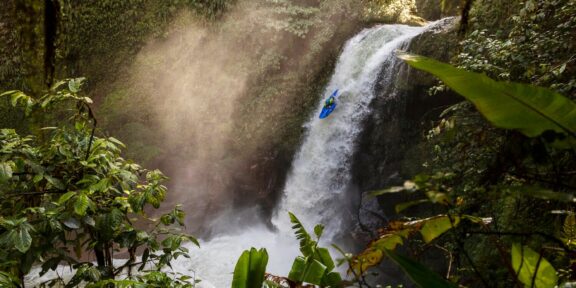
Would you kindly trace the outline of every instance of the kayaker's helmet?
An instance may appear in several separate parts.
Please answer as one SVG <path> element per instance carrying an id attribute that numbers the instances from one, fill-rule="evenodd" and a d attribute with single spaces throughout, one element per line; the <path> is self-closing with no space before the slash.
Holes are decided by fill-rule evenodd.
<path id="1" fill-rule="evenodd" d="M 332 105 L 334 102 L 334 97 L 329 97 L 326 101 L 326 105 Z"/>

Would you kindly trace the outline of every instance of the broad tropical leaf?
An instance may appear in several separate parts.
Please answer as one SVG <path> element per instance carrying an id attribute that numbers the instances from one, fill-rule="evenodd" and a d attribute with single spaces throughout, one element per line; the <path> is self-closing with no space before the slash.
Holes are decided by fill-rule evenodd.
<path id="1" fill-rule="evenodd" d="M 492 222 L 491 218 L 481 218 L 468 215 L 458 216 L 439 215 L 432 217 L 408 222 L 394 221 L 390 222 L 388 227 L 377 240 L 372 241 L 364 251 L 354 257 L 349 272 L 353 272 L 358 275 L 364 274 L 370 268 L 379 264 L 385 256 L 385 251 L 390 250 L 394 250 L 399 245 L 403 245 L 405 239 L 411 235 L 419 232 L 427 244 L 447 231 L 459 225 L 462 219 L 466 219 L 474 223 L 484 225 Z"/>
<path id="2" fill-rule="evenodd" d="M 370 268 L 379 264 L 383 259 L 385 250 L 394 250 L 399 245 L 403 245 L 405 239 L 412 231 L 408 229 L 397 231 L 380 236 L 380 238 L 370 243 L 367 249 L 355 256 L 350 267 L 349 273 L 353 272 L 357 275 L 363 275 Z"/>
<path id="3" fill-rule="evenodd" d="M 232 284 L 232 288 L 261 288 L 264 280 L 265 272 L 268 260 L 268 255 L 266 249 L 263 248 L 259 250 L 252 248 L 249 251 L 245 250 L 240 257 L 235 267 Z"/>
<path id="4" fill-rule="evenodd" d="M 426 243 L 430 242 L 445 232 L 457 226 L 460 221 L 460 217 L 454 216 L 450 217 L 446 216 L 439 216 L 437 217 L 428 218 L 424 223 L 420 231 Z"/>
<path id="5" fill-rule="evenodd" d="M 511 253 L 512 257 L 512 265 L 516 272 L 517 271 L 519 280 L 528 287 L 545 288 L 551 288 L 556 286 L 558 279 L 555 268 L 544 258 L 538 253 L 526 246 L 522 246 L 517 243 L 513 244 Z"/>
<path id="6" fill-rule="evenodd" d="M 87 215 L 86 214 L 86 212 L 89 206 L 89 204 L 90 200 L 86 194 L 82 193 L 81 193 L 76 197 L 76 201 L 74 203 L 74 209 L 75 213 L 81 216 Z"/>
<path id="7" fill-rule="evenodd" d="M 411 207 L 425 203 L 430 203 L 430 200 L 428 199 L 421 199 L 417 200 L 411 201 L 401 203 L 396 205 L 395 208 L 396 213 L 399 213 Z"/>
<path id="8" fill-rule="evenodd" d="M 545 131 L 550 130 L 576 137 L 576 103 L 558 93 L 546 88 L 517 83 L 501 82 L 493 80 L 483 74 L 469 72 L 435 60 L 421 56 L 402 53 L 397 56 L 413 67 L 433 74 L 439 78 L 448 86 L 472 102 L 483 115 L 493 124 L 498 127 L 508 129 L 515 129 L 530 137 L 541 135 Z"/>
<path id="9" fill-rule="evenodd" d="M 317 260 L 326 266 L 327 271 L 330 271 L 335 267 L 334 262 L 330 254 L 328 249 L 324 248 L 319 248 L 316 250 L 315 259 Z"/>
<path id="10" fill-rule="evenodd" d="M 30 247 L 32 243 L 32 237 L 30 234 L 31 231 L 33 231 L 33 227 L 26 221 L 25 221 L 19 225 L 13 230 L 9 232 L 9 238 L 12 242 L 15 248 L 22 253 L 27 252 Z"/>
<path id="11" fill-rule="evenodd" d="M 57 202 L 57 203 L 61 205 L 65 203 L 70 199 L 77 194 L 75 191 L 70 191 L 60 196 Z"/>
<path id="12" fill-rule="evenodd" d="M 323 278 L 321 286 L 326 287 L 326 286 L 333 287 L 341 287 L 342 285 L 342 279 L 340 273 L 336 272 L 329 272 Z"/>
<path id="13" fill-rule="evenodd" d="M 359 254 L 355 256 L 349 269 L 348 274 L 352 273 L 352 272 L 356 275 L 361 275 L 365 274 L 368 269 L 379 264 L 383 259 L 384 254 L 382 250 L 374 248 L 368 248 Z"/>
<path id="14" fill-rule="evenodd" d="M 306 268 L 306 260 L 303 256 L 298 256 L 294 261 L 290 271 L 288 275 L 288 279 L 289 279 L 296 282 L 302 282 L 304 273 Z"/>
<path id="15" fill-rule="evenodd" d="M 302 280 L 304 282 L 313 284 L 317 285 L 321 285 L 323 279 L 327 271 L 327 267 L 325 265 L 318 261 L 314 259 L 313 259 L 307 263 Z"/>
<path id="16" fill-rule="evenodd" d="M 385 250 L 387 256 L 391 259 L 398 265 L 399 265 L 402 269 L 418 287 L 425 288 L 456 288 L 456 285 L 444 279 L 440 276 L 423 265 L 408 258 L 389 250 Z"/>
<path id="17" fill-rule="evenodd" d="M 326 266 L 321 262 L 311 258 L 306 258 L 299 256 L 294 261 L 291 269 L 287 278 L 295 282 L 304 282 L 317 285 L 321 285 L 322 281 L 326 274 L 328 270 Z"/>

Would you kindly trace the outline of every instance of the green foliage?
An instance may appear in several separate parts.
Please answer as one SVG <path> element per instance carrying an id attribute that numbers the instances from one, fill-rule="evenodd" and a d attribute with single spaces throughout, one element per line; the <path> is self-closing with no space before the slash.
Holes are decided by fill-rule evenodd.
<path id="1" fill-rule="evenodd" d="M 233 280 L 232 284 L 232 288 L 261 288 L 264 280 L 265 272 L 268 260 L 268 255 L 266 249 L 263 248 L 259 250 L 252 248 L 249 250 L 244 251 L 238 260 L 235 267 Z"/>
<path id="2" fill-rule="evenodd" d="M 472 32 L 463 42 L 464 48 L 458 59 L 461 68 L 484 73 L 501 80 L 518 80 L 553 88 L 549 89 L 526 84 L 494 81 L 485 75 L 458 69 L 423 57 L 407 55 L 399 56 L 415 67 L 435 74 L 448 86 L 472 102 L 463 102 L 452 106 L 442 112 L 436 126 L 428 133 L 426 146 L 431 156 L 422 164 L 426 172 L 401 186 L 373 192 L 374 196 L 390 193 L 424 194 L 426 198 L 396 205 L 397 212 L 416 211 L 413 207 L 423 204 L 443 207 L 448 218 L 437 217 L 425 230 L 423 224 L 414 227 L 414 221 L 394 221 L 360 254 L 355 257 L 352 271 L 362 273 L 381 262 L 387 250 L 402 245 L 417 256 L 433 244 L 449 256 L 448 278 L 461 284 L 476 281 L 487 287 L 498 286 L 510 287 L 521 282 L 528 287 L 553 287 L 558 283 L 572 278 L 574 248 L 570 243 L 573 221 L 570 213 L 563 219 L 551 215 L 553 209 L 565 209 L 574 203 L 574 178 L 562 171 L 573 171 L 575 155 L 569 148 L 573 147 L 575 132 L 575 105 L 569 98 L 574 98 L 573 75 L 565 72 L 573 69 L 572 57 L 574 50 L 573 42 L 565 40 L 573 38 L 574 22 L 567 12 L 574 13 L 574 4 L 567 1 L 525 1 L 517 17 L 513 17 L 512 25 L 490 35 L 483 31 Z M 525 250 L 516 244 L 512 248 L 512 262 L 503 244 L 511 245 L 522 240 Z M 524 134 L 500 130 L 487 123 L 479 116 L 484 116 L 496 127 L 518 130 Z M 423 273 L 427 268 L 412 266 L 412 273 Z M 411 236 L 417 231 L 422 237 L 423 242 Z M 478 1 L 478 6 L 493 1 Z M 469 219 L 455 225 L 457 219 Z M 476 215 L 490 215 L 490 218 L 481 218 Z M 540 249 L 539 254 L 527 246 Z M 420 285 L 429 285 L 420 278 Z M 453 237 L 438 237 L 450 233 Z M 559 144 L 558 139 L 569 140 Z M 518 251 L 524 251 L 524 260 Z M 455 263 L 458 268 L 450 270 Z"/>
<path id="3" fill-rule="evenodd" d="M 263 23 L 268 27 L 280 31 L 285 31 L 304 38 L 313 25 L 317 24 L 318 19 L 314 17 L 319 11 L 319 9 L 313 6 L 307 5 L 297 5 L 294 1 L 286 0 L 264 0 L 265 5 L 269 5 L 277 16 L 276 18 L 268 19 Z"/>
<path id="4" fill-rule="evenodd" d="M 364 16 L 367 21 L 391 23 L 402 23 L 422 25 L 425 21 L 425 20 L 413 14 L 417 10 L 416 1 L 412 0 L 363 0 L 364 12 Z"/>
<path id="5" fill-rule="evenodd" d="M 335 266 L 334 262 L 327 248 L 318 247 L 318 242 L 322 234 L 324 227 L 321 225 L 316 225 L 314 229 L 316 240 L 311 240 L 313 239 L 296 216 L 289 211 L 290 217 L 296 237 L 300 240 L 300 250 L 303 254 L 295 259 L 287 278 L 266 274 L 265 271 L 268 260 L 268 255 L 265 249 L 257 250 L 253 248 L 244 251 L 238 260 L 234 272 L 232 287 L 236 288 L 285 287 L 291 287 L 305 283 L 316 285 L 323 287 L 343 287 L 344 283 L 339 273 L 333 270 Z"/>
<path id="6" fill-rule="evenodd" d="M 573 16 L 576 11 L 576 4 L 572 1 L 567 0 L 549 1 L 508 1 L 482 0 L 475 3 L 473 22 L 475 22 L 475 28 L 462 43 L 462 51 L 458 57 L 458 66 L 474 71 L 487 73 L 492 78 L 533 83 L 542 86 L 550 87 L 574 99 L 576 89 L 576 80 L 573 72 L 576 67 L 574 52 L 576 48 L 574 40 L 576 21 Z M 500 23 L 486 24 L 491 21 L 501 21 Z"/>
<path id="7" fill-rule="evenodd" d="M 0 285 L 1 287 L 10 288 L 17 288 L 21 287 L 21 283 L 20 279 L 19 279 L 13 275 L 12 274 L 1 271 L 0 272 Z"/>
<path id="8" fill-rule="evenodd" d="M 443 279 L 437 274 L 430 270 L 425 266 L 406 257 L 389 250 L 386 250 L 386 255 L 402 268 L 402 269 L 411 279 L 418 287 L 425 288 L 453 288 L 457 287 L 456 285 Z"/>
<path id="9" fill-rule="evenodd" d="M 562 237 L 567 245 L 570 247 L 572 247 L 576 246 L 576 216 L 575 214 L 571 212 L 566 217 L 564 221 L 562 233 Z"/>
<path id="10" fill-rule="evenodd" d="M 374 267 L 382 261 L 387 251 L 396 249 L 400 245 L 404 245 L 409 238 L 419 233 L 426 244 L 429 244 L 446 232 L 459 226 L 463 218 L 472 224 L 483 225 L 490 223 L 493 219 L 476 217 L 469 215 L 437 215 L 432 217 L 417 220 L 402 222 L 404 221 L 392 221 L 386 229 L 382 229 L 379 237 L 368 244 L 365 250 L 353 257 L 351 262 L 349 271 L 358 276 L 366 274 L 370 268 Z"/>
<path id="11" fill-rule="evenodd" d="M 404 54 L 398 56 L 414 67 L 431 73 L 438 77 L 448 86 L 472 102 L 485 117 L 495 126 L 508 129 L 516 129 L 530 137 L 534 137 L 540 135 L 546 131 L 552 131 L 566 134 L 572 137 L 576 137 L 576 104 L 567 98 L 549 89 L 516 83 L 498 82 L 491 79 L 484 75 L 455 68 L 451 65 L 439 62 L 435 60 L 420 56 Z"/>
<path id="12" fill-rule="evenodd" d="M 25 106 L 25 113 L 33 118 L 42 113 L 55 113 L 70 122 L 60 122 L 58 126 L 39 129 L 35 135 L 21 136 L 11 129 L 0 130 L 0 193 L 0 258 L 4 259 L 0 265 L 0 270 L 21 277 L 29 272 L 33 264 L 42 262 L 42 274 L 57 267 L 61 262 L 71 265 L 75 270 L 75 276 L 67 283 L 67 287 L 113 279 L 125 270 L 131 271 L 136 265 L 141 272 L 150 263 L 158 269 L 169 266 L 172 259 L 187 257 L 188 250 L 180 245 L 185 241 L 199 242 L 191 236 L 184 234 L 175 224 L 182 225 L 183 213 L 179 207 L 161 217 L 162 221 L 148 219 L 156 226 L 150 231 L 140 230 L 134 223 L 134 215 L 144 219 L 146 206 L 158 207 L 165 197 L 166 189 L 161 183 L 167 178 L 158 170 L 148 171 L 136 164 L 121 157 L 121 149 L 124 145 L 113 137 L 103 138 L 96 136 L 90 98 L 79 95 L 83 77 L 57 82 L 44 96 L 33 98 L 19 91 L 2 92 L 2 97 L 11 97 L 13 105 Z M 118 249 L 127 249 L 130 259 L 120 267 L 115 267 L 112 261 L 113 253 Z M 98 265 L 82 261 L 85 252 L 95 253 Z M 136 262 L 136 249 L 144 249 L 141 263 Z M 66 111 L 73 111 L 72 115 L 66 115 Z"/>
<path id="13" fill-rule="evenodd" d="M 511 255 L 512 259 L 512 265 L 514 269 L 518 274 L 518 278 L 526 287 L 547 288 L 555 287 L 558 281 L 555 268 L 540 254 L 527 247 L 515 243 L 512 247 Z"/>
<path id="14" fill-rule="evenodd" d="M 296 237 L 300 240 L 300 250 L 303 256 L 298 256 L 294 261 L 288 276 L 289 279 L 297 283 L 302 283 L 304 282 L 322 286 L 323 287 L 340 287 L 342 279 L 339 273 L 332 271 L 335 266 L 331 256 L 327 248 L 318 247 L 318 242 L 321 237 L 323 230 L 323 226 L 319 225 L 315 226 L 314 231 L 317 239 L 315 242 L 306 230 L 303 225 L 295 215 L 289 212 L 290 219 L 293 224 L 292 229 L 294 229 Z"/>
<path id="15" fill-rule="evenodd" d="M 116 280 L 113 279 L 103 280 L 86 285 L 87 288 L 106 288 L 110 287 L 121 288 L 136 288 L 159 287 L 189 288 L 195 287 L 198 280 L 190 283 L 191 277 L 177 273 L 167 273 L 159 271 L 148 271 L 145 274 L 132 277 L 132 279 Z"/>
<path id="16" fill-rule="evenodd" d="M 187 9 L 197 13 L 200 17 L 217 18 L 229 6 L 232 1 L 224 0 L 209 1 L 203 0 L 176 0 L 162 1 L 140 0 L 104 0 L 95 2 L 77 1 L 62 1 L 61 34 L 59 40 L 60 55 L 68 73 L 79 73 L 89 76 L 92 81 L 98 82 L 106 79 L 106 75 L 114 72 L 120 66 L 129 62 L 146 41 L 153 37 L 161 37 L 174 17 L 183 9 Z"/>

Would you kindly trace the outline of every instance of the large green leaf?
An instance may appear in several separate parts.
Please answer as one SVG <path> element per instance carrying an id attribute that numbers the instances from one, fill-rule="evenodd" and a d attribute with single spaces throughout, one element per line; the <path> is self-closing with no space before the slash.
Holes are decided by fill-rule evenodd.
<path id="1" fill-rule="evenodd" d="M 327 248 L 319 248 L 316 250 L 315 259 L 317 260 L 326 266 L 327 271 L 331 271 L 335 266 L 332 258 Z"/>
<path id="2" fill-rule="evenodd" d="M 472 102 L 483 115 L 493 124 L 498 127 L 508 129 L 516 129 L 530 137 L 535 137 L 548 130 L 566 134 L 576 137 L 576 103 L 558 93 L 548 89 L 524 84 L 494 81 L 485 75 L 466 71 L 438 61 L 421 56 L 402 53 L 397 56 L 415 68 L 426 71 L 435 75 L 451 88 Z"/>
<path id="3" fill-rule="evenodd" d="M 296 282 L 302 282 L 303 280 L 304 273 L 306 268 L 306 260 L 303 256 L 298 256 L 294 261 L 288 276 L 288 280 L 289 279 Z"/>
<path id="4" fill-rule="evenodd" d="M 240 257 L 235 267 L 232 284 L 232 288 L 261 288 L 264 280 L 265 272 L 268 260 L 268 255 L 266 249 L 263 248 L 259 250 L 251 247 L 250 251 L 245 250 Z"/>
<path id="5" fill-rule="evenodd" d="M 333 272 L 326 273 L 322 281 L 322 282 L 321 286 L 326 287 L 326 286 L 333 287 L 342 287 L 342 279 L 340 273 L 336 272 L 333 271 Z"/>
<path id="6" fill-rule="evenodd" d="M 32 243 L 32 237 L 30 234 L 31 231 L 33 231 L 33 227 L 29 223 L 25 221 L 25 222 L 21 223 L 10 231 L 8 233 L 2 240 L 3 244 L 8 244 L 16 248 L 20 252 L 24 253 L 28 251 Z M 9 241 L 11 243 L 6 243 Z"/>
<path id="7" fill-rule="evenodd" d="M 518 278 L 526 287 L 547 288 L 555 287 L 558 281 L 556 271 L 552 265 L 538 253 L 526 246 L 522 246 L 517 243 L 513 244 L 511 253 L 512 257 L 512 266 L 518 274 Z"/>
<path id="8" fill-rule="evenodd" d="M 444 279 L 440 276 L 423 265 L 408 258 L 394 252 L 390 250 L 385 250 L 387 256 L 391 259 L 402 268 L 402 269 L 418 287 L 425 288 L 456 288 L 456 285 Z"/>
<path id="9" fill-rule="evenodd" d="M 76 197 L 76 201 L 74 203 L 74 209 L 75 213 L 81 216 L 85 216 L 89 203 L 90 200 L 86 194 L 82 193 L 81 193 Z"/>
<path id="10" fill-rule="evenodd" d="M 420 231 L 426 243 L 430 242 L 445 232 L 457 226 L 460 222 L 460 218 L 456 216 L 448 217 L 450 216 L 439 216 L 437 217 L 433 217 L 426 220 L 423 225 Z"/>
<path id="11" fill-rule="evenodd" d="M 314 259 L 309 259 L 306 266 L 302 280 L 304 282 L 313 284 L 317 285 L 321 285 L 323 279 L 327 270 L 325 265 L 318 261 Z"/>

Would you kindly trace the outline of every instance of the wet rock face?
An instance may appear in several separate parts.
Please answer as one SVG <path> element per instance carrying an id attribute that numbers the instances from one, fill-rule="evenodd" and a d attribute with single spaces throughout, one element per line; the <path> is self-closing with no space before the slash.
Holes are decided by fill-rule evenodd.
<path id="1" fill-rule="evenodd" d="M 371 105 L 373 112 L 366 121 L 363 134 L 359 140 L 359 145 L 353 163 L 353 179 L 360 192 L 381 189 L 390 186 L 402 184 L 404 180 L 411 178 L 418 170 L 420 166 L 417 147 L 421 143 L 423 136 L 441 111 L 442 107 L 457 102 L 460 98 L 449 91 L 430 96 L 428 92 L 429 88 L 437 83 L 435 79 L 428 74 L 409 68 L 406 64 L 402 63 L 397 71 L 398 76 L 393 88 L 381 81 L 375 88 L 378 95 Z M 449 19 L 447 24 L 433 30 L 428 31 L 413 39 L 407 48 L 408 52 L 427 56 L 443 61 L 448 61 L 450 57 L 454 55 L 458 40 L 455 29 L 457 19 Z M 394 205 L 408 200 L 405 195 L 389 195 L 380 201 L 383 215 L 394 216 Z M 385 223 L 386 216 L 375 220 L 371 213 L 360 213 L 360 220 L 368 228 L 375 228 Z M 369 200 L 363 197 L 365 203 L 361 204 L 361 210 L 374 208 L 367 207 Z M 383 73 L 389 67 L 383 67 Z"/>

